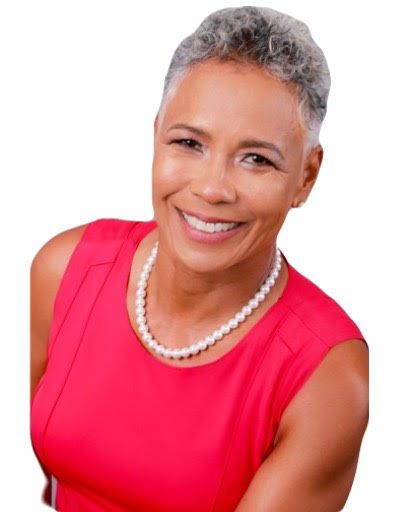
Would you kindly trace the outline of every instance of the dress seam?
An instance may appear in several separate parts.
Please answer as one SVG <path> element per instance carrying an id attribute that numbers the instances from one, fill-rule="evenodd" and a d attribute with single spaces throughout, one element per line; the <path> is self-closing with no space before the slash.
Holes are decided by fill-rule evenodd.
<path id="1" fill-rule="evenodd" d="M 82 342 L 82 340 L 85 334 L 88 323 L 98 298 L 108 278 L 113 267 L 112 264 L 104 280 L 93 301 L 85 321 L 84 326 L 82 331 L 73 356 L 65 377 L 60 391 L 52 407 L 43 430 L 41 448 L 43 462 L 46 461 L 45 452 L 45 440 L 48 428 L 50 422 L 56 407 L 63 392 L 74 364 Z M 71 307 L 77 297 L 82 285 L 86 279 L 92 266 L 91 264 L 87 269 L 75 295 L 62 322 L 64 322 L 67 317 Z M 57 336 L 59 335 L 60 329 L 57 334 Z"/>
<path id="2" fill-rule="evenodd" d="M 279 385 L 279 389 L 281 389 L 290 372 L 292 368 L 295 364 L 300 356 L 302 355 L 303 351 L 307 349 L 315 340 L 309 340 L 298 352 L 294 353 L 281 377 Z M 278 403 L 278 399 L 275 395 L 274 399 L 274 403 L 272 405 L 272 412 L 271 416 L 273 421 L 277 420 L 277 424 L 278 426 L 282 413 L 278 419 L 277 415 Z M 325 345 L 326 351 L 323 353 L 326 354 L 329 350 L 329 346 Z"/>
<path id="3" fill-rule="evenodd" d="M 87 316 L 81 335 L 70 364 L 60 391 L 52 407 L 43 429 L 41 447 L 42 458 L 45 464 L 46 459 L 45 452 L 45 440 L 47 432 L 51 419 L 68 380 L 70 373 L 72 369 L 78 353 L 90 319 L 99 296 L 103 289 L 117 261 L 119 256 L 129 237 L 137 223 L 135 223 L 129 228 L 125 237 L 120 244 L 112 261 L 107 263 L 101 263 L 101 265 L 111 265 L 95 297 L 94 298 Z M 98 264 L 89 264 L 79 284 L 78 288 L 71 301 L 64 316 L 62 323 L 57 332 L 54 342 L 59 335 L 62 325 L 63 325 L 78 294 L 91 269 L 100 265 Z M 54 347 L 54 343 L 53 341 L 52 347 Z"/>
<path id="4" fill-rule="evenodd" d="M 287 307 L 291 312 L 312 334 L 318 338 L 325 347 L 330 348 L 330 345 L 327 344 L 320 335 L 311 328 L 293 308 L 291 305 L 286 302 L 285 303 Z M 311 300 L 306 302 L 313 302 L 313 298 Z M 296 353 L 301 352 L 302 349 L 301 349 Z M 285 338 L 286 337 L 282 336 L 284 340 Z"/>
<path id="5" fill-rule="evenodd" d="M 137 223 L 135 220 L 133 224 L 127 232 L 125 237 L 122 240 L 121 244 L 113 258 L 111 258 L 107 261 L 95 263 L 89 263 L 76 291 L 73 296 L 69 304 L 65 310 L 60 324 L 57 331 L 49 342 L 51 341 L 51 346 L 46 359 L 50 358 L 55 343 L 72 306 L 90 269 L 94 267 L 105 265 L 114 265 L 116 262 L 121 250 L 125 245 Z M 85 235 L 89 232 L 90 225 L 99 221 L 97 220 L 87 225 L 79 241 L 70 257 L 67 265 L 59 285 L 54 302 L 52 321 L 53 323 L 56 319 L 56 305 L 58 302 L 59 296 L 59 292 L 61 292 L 63 285 L 68 273 L 69 269 L 73 262 L 74 257 L 79 245 L 86 243 L 90 243 L 85 239 Z"/>
<path id="6" fill-rule="evenodd" d="M 51 346 L 49 351 L 47 355 L 48 360 L 49 360 L 53 351 L 54 347 L 59 335 L 62 328 L 67 318 L 71 308 L 76 298 L 79 293 L 84 282 L 91 268 L 95 266 L 104 265 L 108 265 L 113 263 L 113 261 L 106 263 L 95 264 L 91 265 L 89 264 L 85 271 L 81 280 L 67 308 L 66 308 L 63 316 L 59 326 L 55 334 L 50 338 L 49 336 L 49 342 L 51 341 Z M 56 319 L 54 313 L 52 322 Z M 61 284 L 60 287 L 61 289 Z"/>
<path id="7" fill-rule="evenodd" d="M 269 341 L 264 348 L 258 363 L 253 373 L 240 406 L 240 409 L 237 415 L 232 435 L 230 440 L 224 465 L 221 475 L 220 483 L 217 489 L 211 510 L 211 512 L 215 512 L 215 508 L 218 502 L 225 478 L 226 472 L 233 448 L 242 415 L 253 385 L 264 360 L 272 345 L 280 329 L 287 317 L 289 312 L 287 310 L 276 324 L 270 336 Z"/>

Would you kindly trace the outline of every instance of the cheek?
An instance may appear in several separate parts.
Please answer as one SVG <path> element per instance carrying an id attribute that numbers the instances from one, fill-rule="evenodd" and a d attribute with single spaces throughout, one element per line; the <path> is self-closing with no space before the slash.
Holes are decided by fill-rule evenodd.
<path id="1" fill-rule="evenodd" d="M 155 155 L 153 161 L 152 176 L 153 194 L 158 197 L 164 197 L 180 190 L 186 185 L 188 180 L 187 177 L 190 174 L 187 172 L 185 173 L 184 165 L 177 159 L 163 154 L 160 152 Z"/>
<path id="2" fill-rule="evenodd" d="M 263 217 L 267 217 L 271 219 L 275 217 L 279 218 L 286 213 L 290 199 L 291 184 L 285 175 L 271 172 L 270 176 L 259 180 L 248 180 L 245 187 L 241 188 L 242 196 L 243 200 L 250 208 L 256 216 Z"/>

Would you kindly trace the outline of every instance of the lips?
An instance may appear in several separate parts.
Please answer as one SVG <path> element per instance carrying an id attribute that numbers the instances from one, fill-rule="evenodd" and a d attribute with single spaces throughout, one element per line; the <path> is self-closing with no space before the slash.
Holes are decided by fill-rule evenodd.
<path id="1" fill-rule="evenodd" d="M 247 222 L 242 222 L 227 230 L 220 230 L 211 232 L 200 230 L 191 226 L 185 218 L 183 213 L 177 208 L 175 208 L 176 213 L 175 217 L 179 231 L 184 233 L 188 239 L 195 243 L 208 244 L 214 244 L 223 242 L 226 240 L 231 239 L 237 236 L 247 228 Z"/>
<path id="2" fill-rule="evenodd" d="M 197 218 L 205 222 L 216 223 L 218 222 L 223 223 L 234 223 L 243 224 L 243 222 L 232 219 L 226 219 L 214 217 L 208 217 L 204 215 L 186 210 L 180 210 L 178 207 L 177 209 L 181 215 L 183 212 L 189 215 Z"/>

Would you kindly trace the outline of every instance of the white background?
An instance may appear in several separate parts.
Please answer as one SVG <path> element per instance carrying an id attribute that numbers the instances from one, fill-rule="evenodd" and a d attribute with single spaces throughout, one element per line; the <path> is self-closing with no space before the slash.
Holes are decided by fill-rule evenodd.
<path id="1" fill-rule="evenodd" d="M 152 218 L 151 177 L 153 122 L 160 100 L 164 76 L 174 49 L 212 10 L 243 4 L 239 2 L 149 2 L 84 0 L 23 2 L 14 0 L 0 3 L 0 137 L 2 250 L 0 254 L 2 330 L 1 355 L 1 509 L 9 511 L 48 510 L 39 500 L 44 480 L 30 444 L 29 427 L 29 266 L 34 255 L 43 243 L 60 231 L 104 216 L 146 221 Z M 321 137 L 325 153 L 319 179 L 305 207 L 290 212 L 277 242 L 293 265 L 335 298 L 358 324 L 370 345 L 371 377 L 370 421 L 362 446 L 357 473 L 345 511 L 400 510 L 397 463 L 399 427 L 398 412 L 399 338 L 397 326 L 399 301 L 398 248 L 399 141 L 398 76 L 398 23 L 390 3 L 293 1 L 276 1 L 265 4 L 307 22 L 314 38 L 326 55 L 332 76 L 332 86 Z"/>

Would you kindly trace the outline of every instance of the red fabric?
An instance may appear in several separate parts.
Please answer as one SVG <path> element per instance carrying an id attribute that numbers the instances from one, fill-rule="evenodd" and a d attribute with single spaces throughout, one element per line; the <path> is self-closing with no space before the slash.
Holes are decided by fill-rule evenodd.
<path id="1" fill-rule="evenodd" d="M 140 240 L 157 225 L 155 220 L 138 222 L 115 219 L 99 219 L 90 223 L 71 257 L 57 293 L 48 347 L 48 365 L 34 396 L 31 412 L 31 440 L 39 461 L 58 480 L 56 508 L 63 512 L 137 511 L 144 512 L 226 512 L 234 510 L 258 468 L 271 451 L 274 437 L 283 411 L 333 346 L 348 339 L 359 338 L 367 344 L 356 324 L 335 301 L 288 263 L 289 279 L 281 297 L 250 330 L 232 350 L 216 361 L 194 367 L 175 367 L 152 356 L 139 341 L 130 325 L 125 299 L 132 257 Z"/>

